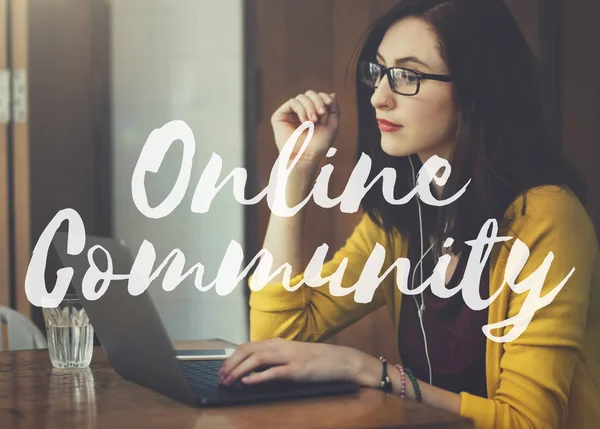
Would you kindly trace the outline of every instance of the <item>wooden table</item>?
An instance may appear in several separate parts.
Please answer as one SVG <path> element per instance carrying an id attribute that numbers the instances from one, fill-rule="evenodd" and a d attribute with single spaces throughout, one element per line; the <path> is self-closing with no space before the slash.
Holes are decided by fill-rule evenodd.
<path id="1" fill-rule="evenodd" d="M 473 427 L 470 421 L 449 413 L 368 388 L 361 389 L 360 393 L 353 395 L 212 408 L 196 408 L 185 405 L 123 379 L 113 371 L 100 347 L 96 347 L 90 368 L 83 370 L 59 370 L 51 366 L 47 350 L 0 352 L 0 427 L 4 429 L 43 428 L 78 429 L 101 428 L 179 428 L 183 429 L 234 428 L 371 428 L 420 428 L 465 429 Z M 176 343 L 175 348 L 214 348 L 232 346 L 218 340 Z"/>

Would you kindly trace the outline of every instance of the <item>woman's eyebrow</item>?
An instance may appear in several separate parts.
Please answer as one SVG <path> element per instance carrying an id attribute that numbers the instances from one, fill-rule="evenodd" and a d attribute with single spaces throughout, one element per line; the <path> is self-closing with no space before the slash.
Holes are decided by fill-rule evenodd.
<path id="1" fill-rule="evenodd" d="M 407 56 L 409 57 L 404 57 L 394 60 L 394 64 L 399 66 L 405 63 L 410 62 L 417 63 L 429 68 L 429 65 L 424 62 L 418 58 L 414 56 Z M 385 62 L 383 58 L 380 53 L 377 53 L 377 58 L 380 59 Z"/>

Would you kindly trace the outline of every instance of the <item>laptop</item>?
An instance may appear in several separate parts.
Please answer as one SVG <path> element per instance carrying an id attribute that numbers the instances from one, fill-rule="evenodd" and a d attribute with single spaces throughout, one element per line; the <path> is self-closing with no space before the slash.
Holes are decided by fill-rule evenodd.
<path id="1" fill-rule="evenodd" d="M 87 236 L 85 249 L 78 255 L 67 254 L 67 233 L 56 232 L 53 245 L 64 267 L 72 267 L 74 271 L 72 286 L 80 298 L 100 343 L 115 372 L 126 379 L 182 402 L 197 406 L 213 406 L 356 393 L 361 386 L 348 382 L 336 382 L 320 383 L 279 380 L 250 385 L 239 382 L 231 386 L 219 386 L 217 373 L 224 360 L 179 360 L 150 295 L 147 290 L 138 296 L 132 296 L 127 289 L 127 280 L 112 281 L 105 293 L 98 300 L 90 301 L 84 297 L 81 289 L 82 279 L 89 266 L 87 255 L 88 249 L 99 244 L 110 254 L 113 265 L 113 274 L 129 274 L 133 261 L 131 254 L 123 242 L 112 238 Z M 96 264 L 101 269 L 106 268 L 104 252 L 96 250 L 95 255 Z"/>

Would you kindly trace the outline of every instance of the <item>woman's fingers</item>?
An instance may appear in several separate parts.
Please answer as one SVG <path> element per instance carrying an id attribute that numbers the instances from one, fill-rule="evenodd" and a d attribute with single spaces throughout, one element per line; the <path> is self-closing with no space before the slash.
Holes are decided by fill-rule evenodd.
<path id="1" fill-rule="evenodd" d="M 229 375 L 223 379 L 223 384 L 228 385 L 232 384 L 244 376 L 262 367 L 281 364 L 283 363 L 277 358 L 278 354 L 273 351 L 260 351 L 253 354 L 230 371 Z"/>
<path id="2" fill-rule="evenodd" d="M 319 96 L 323 99 L 326 105 L 329 106 L 333 104 L 334 102 L 332 95 L 323 92 L 319 92 Z"/>
<path id="3" fill-rule="evenodd" d="M 285 344 L 285 340 L 275 339 L 253 343 L 246 343 L 237 347 L 233 354 L 225 361 L 218 374 L 225 384 L 230 384 L 250 372 L 264 366 L 278 365 L 286 363 L 280 348 Z"/>
<path id="4" fill-rule="evenodd" d="M 308 119 L 314 122 L 318 121 L 317 108 L 311 99 L 307 95 L 301 94 L 296 97 L 296 100 L 300 102 L 306 111 Z"/>
<path id="5" fill-rule="evenodd" d="M 309 89 L 307 92 L 292 98 L 282 105 L 273 115 L 271 119 L 273 122 L 289 116 L 290 115 L 295 115 L 301 123 L 308 121 L 316 122 L 325 119 L 329 113 L 333 113 L 337 112 L 337 108 L 335 100 L 335 94 L 329 94 L 322 92 L 317 92 Z"/>
<path id="6" fill-rule="evenodd" d="M 319 123 L 324 126 L 327 122 L 330 111 L 330 106 L 334 105 L 332 111 L 336 111 L 335 106 L 332 97 L 324 93 L 317 93 L 311 90 L 312 91 L 307 91 L 306 96 L 310 98 L 313 102 L 319 114 Z"/>
<path id="7" fill-rule="evenodd" d="M 291 365 L 278 365 L 270 368 L 264 371 L 258 372 L 253 373 L 242 378 L 241 381 L 245 384 L 254 384 L 279 379 L 287 379 L 292 378 L 293 373 Z"/>
<path id="8" fill-rule="evenodd" d="M 333 93 L 330 94 L 320 93 L 322 97 L 327 97 L 327 99 L 331 102 L 328 102 L 328 109 L 330 113 L 339 113 L 339 111 L 337 101 L 337 94 Z"/>
<path id="9" fill-rule="evenodd" d="M 228 376 L 230 372 L 242 362 L 250 356 L 259 345 L 259 343 L 244 343 L 237 347 L 229 358 L 225 360 L 217 375 L 225 377 Z"/>
<path id="10" fill-rule="evenodd" d="M 319 115 L 323 115 L 327 113 L 327 106 L 324 99 L 318 94 L 314 91 L 310 90 L 308 91 L 307 91 L 305 95 L 312 101 Z"/>
<path id="11" fill-rule="evenodd" d="M 298 99 L 294 98 L 289 101 L 289 103 L 290 107 L 293 112 L 296 113 L 301 123 L 303 123 L 307 121 L 310 121 L 309 117 L 309 113 L 306 110 L 304 106 Z"/>

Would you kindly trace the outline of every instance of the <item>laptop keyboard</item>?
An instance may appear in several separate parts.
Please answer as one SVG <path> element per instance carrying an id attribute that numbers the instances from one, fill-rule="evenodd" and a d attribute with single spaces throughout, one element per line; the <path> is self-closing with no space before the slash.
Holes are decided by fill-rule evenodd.
<path id="1" fill-rule="evenodd" d="M 279 380 L 271 381 L 249 386 L 242 383 L 238 380 L 233 384 L 229 386 L 220 385 L 218 381 L 218 372 L 222 365 L 223 361 L 217 360 L 200 360 L 198 361 L 181 361 L 185 376 L 192 387 L 204 391 L 217 389 L 226 391 L 230 393 L 266 392 L 274 390 L 278 390 L 283 387 L 290 388 L 290 382 Z M 257 372 L 266 369 L 266 367 L 257 368 Z"/>
<path id="2" fill-rule="evenodd" d="M 198 361 L 179 361 L 190 386 L 194 392 L 202 398 L 219 398 L 223 401 L 257 400 L 262 398 L 277 399 L 312 396 L 324 394 L 334 394 L 355 392 L 357 388 L 335 383 L 298 383 L 282 380 L 277 380 L 251 385 L 246 385 L 239 380 L 230 386 L 219 385 L 218 378 L 218 372 L 224 360 L 200 360 Z M 266 369 L 266 367 L 257 368 L 257 372 Z"/>
<path id="3" fill-rule="evenodd" d="M 215 388 L 219 386 L 218 379 L 218 372 L 224 362 L 220 360 L 202 360 L 200 361 L 186 361 L 180 362 L 183 368 L 185 374 L 190 383 L 196 386 L 200 386 L 204 388 Z"/>

